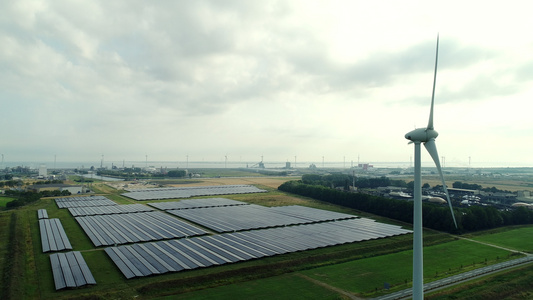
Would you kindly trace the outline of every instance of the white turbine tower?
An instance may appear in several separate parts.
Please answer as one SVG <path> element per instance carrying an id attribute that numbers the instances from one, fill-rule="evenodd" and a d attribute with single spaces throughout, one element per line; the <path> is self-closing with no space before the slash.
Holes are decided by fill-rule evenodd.
<path id="1" fill-rule="evenodd" d="M 437 36 L 437 40 L 435 66 L 433 88 L 429 119 L 428 124 L 426 128 L 418 128 L 406 134 L 405 138 L 411 141 L 410 143 L 414 143 L 415 149 L 414 153 L 415 158 L 414 171 L 414 203 L 413 226 L 414 231 L 413 240 L 413 299 L 418 300 L 422 300 L 424 296 L 423 289 L 423 253 L 422 220 L 421 165 L 421 149 L 420 144 L 423 143 L 426 149 L 434 161 L 440 176 L 456 229 L 457 225 L 449 196 L 444 179 L 435 142 L 438 132 L 434 130 L 433 121 L 433 115 L 435 88 L 437 71 L 438 56 L 439 36 Z"/>

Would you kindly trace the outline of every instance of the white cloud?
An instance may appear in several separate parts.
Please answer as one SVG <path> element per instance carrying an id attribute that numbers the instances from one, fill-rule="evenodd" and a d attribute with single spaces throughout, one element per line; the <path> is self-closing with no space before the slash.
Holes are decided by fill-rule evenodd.
<path id="1" fill-rule="evenodd" d="M 73 2 L 8 1 L 0 18 L 0 98 L 3 108 L 0 126 L 13 128 L 4 134 L 2 152 L 22 161 L 42 160 L 58 152 L 74 161 L 97 157 L 103 153 L 120 158 L 139 157 L 148 152 L 153 160 L 172 160 L 193 152 L 205 159 L 218 159 L 226 153 L 256 160 L 262 153 L 271 159 L 283 161 L 296 155 L 302 160 L 317 161 L 323 156 L 336 160 L 354 160 L 360 155 L 371 161 L 408 161 L 412 151 L 402 136 L 414 126 L 426 126 L 431 94 L 436 32 L 440 31 L 441 41 L 436 98 L 437 130 L 442 133 L 438 141 L 440 154 L 458 159 L 476 155 L 477 161 L 490 160 L 495 156 L 532 165 L 528 150 L 532 146 L 528 134 L 533 128 L 526 108 L 532 95 L 533 38 L 527 33 L 533 24 L 528 15 L 531 5 L 520 0 L 499 4 L 481 2 L 387 1 L 374 2 L 352 1 L 194 1 L 112 1 Z"/>

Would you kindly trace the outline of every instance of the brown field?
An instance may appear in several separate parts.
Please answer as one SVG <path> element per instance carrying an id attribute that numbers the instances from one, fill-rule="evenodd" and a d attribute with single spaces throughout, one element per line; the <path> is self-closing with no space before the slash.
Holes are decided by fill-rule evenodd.
<path id="1" fill-rule="evenodd" d="M 466 178 L 462 176 L 445 175 L 446 183 L 448 187 L 452 187 L 452 185 L 455 181 L 459 181 L 464 183 L 473 184 L 479 184 L 484 188 L 488 188 L 495 187 L 501 190 L 507 190 L 512 192 L 528 190 L 532 190 L 530 182 L 526 181 L 521 181 L 514 179 L 509 179 L 503 178 L 499 179 L 493 178 L 472 177 Z M 434 175 L 426 176 L 422 175 L 422 184 L 427 183 L 431 186 L 442 185 L 441 181 L 439 177 Z M 400 177 L 397 179 L 401 179 L 407 182 L 414 180 L 412 177 L 407 176 L 405 177 Z"/>
<path id="2" fill-rule="evenodd" d="M 283 183 L 290 180 L 298 180 L 300 177 L 233 177 L 227 177 L 223 178 L 210 178 L 194 179 L 190 182 L 186 182 L 177 184 L 169 184 L 169 186 L 176 186 L 180 187 L 187 186 L 200 186 L 223 185 L 239 185 L 243 184 L 256 185 L 261 185 L 275 189 L 276 189 Z"/>
<path id="3" fill-rule="evenodd" d="M 101 192 L 107 193 L 111 192 L 110 188 L 118 190 L 123 190 L 126 186 L 130 189 L 136 189 L 151 188 L 155 187 L 159 184 L 169 187 L 205 186 L 224 185 L 255 185 L 262 186 L 266 188 L 276 189 L 284 182 L 292 180 L 299 180 L 301 177 L 223 177 L 219 178 L 196 178 L 190 179 L 168 180 L 153 182 L 127 182 L 123 181 L 119 182 L 106 182 L 105 185 L 98 185 Z"/>

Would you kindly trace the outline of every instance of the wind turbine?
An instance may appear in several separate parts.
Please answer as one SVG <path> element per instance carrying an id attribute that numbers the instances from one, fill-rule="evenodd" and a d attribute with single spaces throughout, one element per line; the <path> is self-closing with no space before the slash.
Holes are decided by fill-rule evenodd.
<path id="1" fill-rule="evenodd" d="M 405 134 L 405 138 L 409 140 L 414 144 L 415 148 L 414 154 L 415 158 L 414 167 L 414 203 L 413 226 L 414 231 L 413 238 L 413 299 L 418 300 L 422 300 L 424 296 L 423 291 L 423 251 L 422 218 L 421 167 L 421 149 L 420 144 L 423 143 L 426 149 L 432 158 L 438 170 L 447 199 L 455 226 L 457 229 L 457 224 L 443 175 L 435 142 L 439 132 L 434 130 L 433 119 L 434 99 L 437 70 L 438 58 L 439 36 L 437 36 L 436 54 L 433 87 L 430 111 L 428 124 L 426 128 L 418 128 Z"/>

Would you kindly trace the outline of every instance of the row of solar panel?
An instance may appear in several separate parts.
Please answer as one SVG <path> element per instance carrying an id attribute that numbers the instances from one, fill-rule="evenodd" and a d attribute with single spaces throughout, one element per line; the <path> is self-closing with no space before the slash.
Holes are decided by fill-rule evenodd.
<path id="1" fill-rule="evenodd" d="M 231 206 L 205 208 L 182 210 L 170 210 L 166 212 L 196 223 L 220 233 L 254 229 L 310 223 L 341 219 L 355 218 L 355 216 L 351 215 L 310 208 L 306 208 L 299 206 L 292 207 L 288 206 L 280 207 L 267 207 L 251 204 L 253 205 Z M 301 213 L 297 212 L 301 209 Z"/>
<path id="2" fill-rule="evenodd" d="M 153 211 L 154 209 L 141 204 L 128 204 L 126 205 L 121 205 L 105 206 L 97 207 L 99 206 L 91 207 L 69 207 L 68 209 L 72 216 L 76 217 L 79 216 L 102 215 L 115 214 L 132 213 Z"/>
<path id="3" fill-rule="evenodd" d="M 125 189 L 126 191 L 131 192 L 157 191 L 184 190 L 182 191 L 191 190 L 196 190 L 201 189 L 199 190 L 210 189 L 229 189 L 242 188 L 240 187 L 247 188 L 252 186 L 250 185 L 215 185 L 213 186 L 200 186 L 178 187 L 162 187 L 154 188 L 132 189 Z"/>
<path id="4" fill-rule="evenodd" d="M 69 287 L 78 287 L 90 284 L 97 284 L 84 259 L 79 251 L 71 251 L 73 252 L 62 253 L 58 253 L 50 255 L 50 259 L 54 280 L 56 290 L 57 290 Z"/>
<path id="5" fill-rule="evenodd" d="M 248 205 L 248 203 L 230 199 L 224 198 L 203 198 L 201 199 L 182 200 L 175 202 L 168 202 L 146 203 L 149 205 L 158 209 L 163 210 L 184 209 L 203 208 L 208 207 L 227 206 L 244 205 Z"/>
<path id="6" fill-rule="evenodd" d="M 165 199 L 186 198 L 200 196 L 212 196 L 219 195 L 238 194 L 257 193 L 266 192 L 266 190 L 259 189 L 254 186 L 248 185 L 242 185 L 240 186 L 220 186 L 198 187 L 181 188 L 155 189 L 147 189 L 139 190 L 122 194 L 122 195 L 138 201 L 153 200 Z"/>
<path id="7" fill-rule="evenodd" d="M 68 238 L 59 219 L 56 218 L 52 219 L 40 219 L 39 222 L 40 232 L 43 252 L 56 251 L 60 251 L 68 249 L 71 251 L 72 247 Z"/>
<path id="8" fill-rule="evenodd" d="M 368 219 L 352 219 L 347 220 L 250 231 L 191 238 L 105 248 L 106 252 L 127 279 L 131 278 L 184 270 L 249 260 L 257 258 L 335 245 L 410 233 L 409 229 L 405 230 L 398 226 L 376 223 Z"/>
<path id="9" fill-rule="evenodd" d="M 56 203 L 61 202 L 66 202 L 81 201 L 100 200 L 106 200 L 107 198 L 103 196 L 97 195 L 93 195 L 89 196 L 77 196 L 61 198 L 57 198 L 55 199 Z"/>
<path id="10" fill-rule="evenodd" d="M 75 199 L 68 201 L 72 198 L 59 198 L 55 199 L 58 206 L 58 208 L 82 207 L 110 206 L 117 205 L 116 203 L 102 196 L 96 196 L 94 197 L 73 197 L 76 198 L 84 198 L 82 199 Z"/>
<path id="11" fill-rule="evenodd" d="M 38 215 L 38 219 L 48 219 L 48 217 L 47 210 L 45 209 L 38 209 L 37 213 Z"/>
<path id="12" fill-rule="evenodd" d="M 330 211 L 297 205 L 290 206 L 286 206 L 272 207 L 270 209 L 278 213 L 283 214 L 289 216 L 294 216 L 300 218 L 305 219 L 311 222 L 318 222 L 332 220 L 338 220 L 354 218 L 354 215 Z"/>
<path id="13" fill-rule="evenodd" d="M 138 242 L 187 237 L 207 234 L 207 232 L 197 227 L 161 212 L 153 211 L 155 212 L 147 212 L 124 214 L 102 215 L 79 217 L 75 218 L 96 247 Z"/>

